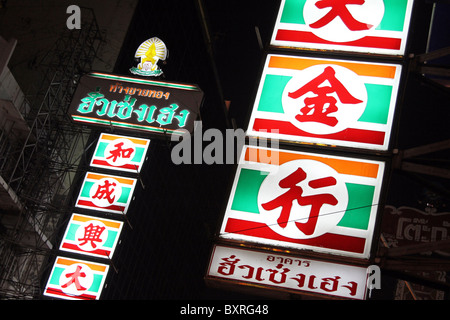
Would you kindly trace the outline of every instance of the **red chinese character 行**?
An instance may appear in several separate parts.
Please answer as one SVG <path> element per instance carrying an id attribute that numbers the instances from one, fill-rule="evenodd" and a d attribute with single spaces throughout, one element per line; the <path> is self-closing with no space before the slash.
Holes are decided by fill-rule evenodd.
<path id="1" fill-rule="evenodd" d="M 112 161 L 114 162 L 118 159 L 116 158 L 130 158 L 134 150 L 133 148 L 129 148 L 125 149 L 122 148 L 124 144 L 125 143 L 121 142 L 113 146 L 117 148 L 115 149 L 110 151 L 110 155 L 111 154 L 107 159 L 111 159 L 112 157 Z"/>
<path id="2" fill-rule="evenodd" d="M 308 218 L 306 222 L 295 222 L 298 229 L 306 235 L 310 235 L 314 233 L 321 207 L 325 204 L 336 205 L 338 202 L 336 198 L 330 194 L 320 194 L 307 196 L 303 196 L 303 189 L 299 186 L 296 185 L 307 178 L 307 175 L 303 169 L 299 168 L 298 169 L 280 181 L 279 186 L 284 189 L 289 189 L 285 193 L 266 203 L 262 204 L 262 207 L 266 210 L 272 210 L 279 207 L 283 208 L 277 221 L 278 225 L 283 228 L 287 227 L 294 199 L 301 206 L 311 205 L 311 209 Z M 329 186 L 336 185 L 336 179 L 330 176 L 309 181 L 308 184 L 310 187 L 315 189 Z"/>
<path id="3" fill-rule="evenodd" d="M 324 16 L 314 23 L 310 24 L 310 27 L 315 28 L 320 28 L 326 25 L 332 21 L 338 16 L 350 31 L 356 31 L 367 30 L 374 26 L 356 20 L 348 10 L 347 5 L 361 5 L 366 2 L 363 0 L 320 0 L 315 4 L 317 8 L 321 9 L 326 8 L 332 8 Z"/>
<path id="4" fill-rule="evenodd" d="M 79 277 L 83 277 L 82 278 L 86 277 L 86 274 L 83 272 L 81 272 L 82 267 L 78 265 L 75 272 L 66 274 L 66 278 L 70 278 L 70 280 L 68 282 L 61 286 L 62 288 L 66 288 L 72 284 L 75 284 L 77 290 L 86 290 L 86 288 L 82 286 L 81 285 L 79 281 Z"/>
<path id="5" fill-rule="evenodd" d="M 103 226 L 97 226 L 92 223 L 89 224 L 89 225 L 84 228 L 84 237 L 77 240 L 82 241 L 84 242 L 80 243 L 81 247 L 82 246 L 89 242 L 93 248 L 96 248 L 97 246 L 95 242 L 99 242 L 103 241 L 99 238 L 105 229 L 105 227 Z"/>
<path id="6" fill-rule="evenodd" d="M 289 97 L 295 99 L 299 98 L 310 91 L 317 96 L 309 97 L 304 99 L 305 106 L 300 109 L 301 114 L 295 116 L 296 119 L 301 122 L 315 122 L 322 123 L 326 125 L 334 127 L 338 122 L 337 118 L 329 115 L 339 110 L 338 109 L 335 102 L 337 102 L 336 98 L 330 95 L 332 93 L 336 93 L 341 102 L 345 104 L 354 104 L 361 103 L 362 101 L 352 96 L 340 81 L 335 76 L 335 71 L 332 67 L 328 66 L 324 69 L 323 73 L 294 92 L 287 93 Z M 326 80 L 331 86 L 321 86 Z"/>
<path id="7" fill-rule="evenodd" d="M 111 184 L 108 180 L 104 180 L 104 185 L 98 185 L 98 187 L 96 192 L 93 197 L 93 198 L 102 199 L 107 199 L 107 201 L 111 204 L 114 202 L 115 196 L 113 196 L 114 188 L 117 184 L 113 182 Z"/>

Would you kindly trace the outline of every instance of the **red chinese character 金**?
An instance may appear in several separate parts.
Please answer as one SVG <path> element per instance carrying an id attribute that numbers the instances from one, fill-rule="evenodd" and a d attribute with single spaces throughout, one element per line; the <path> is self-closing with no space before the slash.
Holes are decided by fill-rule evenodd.
<path id="1" fill-rule="evenodd" d="M 307 196 L 303 196 L 303 189 L 299 186 L 296 185 L 307 178 L 307 175 L 302 168 L 298 168 L 298 169 L 280 181 L 279 186 L 284 189 L 289 189 L 285 193 L 266 203 L 262 204 L 262 207 L 266 210 L 272 210 L 279 207 L 283 208 L 282 209 L 277 222 L 280 227 L 285 228 L 289 220 L 293 202 L 295 199 L 300 206 L 306 206 L 310 205 L 311 209 L 307 221 L 303 222 L 295 222 L 298 229 L 306 235 L 310 235 L 314 233 L 321 207 L 325 204 L 336 205 L 338 202 L 336 198 L 330 194 L 320 194 Z M 309 181 L 308 185 L 312 188 L 316 189 L 334 185 L 337 183 L 336 179 L 330 176 Z"/>
<path id="2" fill-rule="evenodd" d="M 81 285 L 79 281 L 79 277 L 83 277 L 82 278 L 86 277 L 86 274 L 83 272 L 81 272 L 82 267 L 78 265 L 75 272 L 66 274 L 66 278 L 70 278 L 70 280 L 68 282 L 61 286 L 62 288 L 66 288 L 72 284 L 75 284 L 77 290 L 86 290 L 86 288 L 82 286 Z"/>
<path id="3" fill-rule="evenodd" d="M 114 162 L 118 159 L 116 158 L 130 158 L 134 150 L 133 148 L 129 148 L 125 149 L 122 148 L 124 144 L 125 143 L 121 142 L 113 146 L 117 148 L 115 149 L 110 151 L 110 155 L 111 154 L 107 159 L 111 159 L 112 157 L 112 161 Z"/>
<path id="4" fill-rule="evenodd" d="M 101 199 L 105 199 L 111 204 L 114 202 L 115 196 L 113 196 L 114 188 L 117 184 L 113 182 L 111 184 L 108 180 L 104 180 L 104 185 L 98 185 L 98 187 L 95 194 L 94 194 L 93 198 Z"/>
<path id="5" fill-rule="evenodd" d="M 89 242 L 93 248 L 96 248 L 97 246 L 95 242 L 99 242 L 103 241 L 99 238 L 105 229 L 105 227 L 103 226 L 97 226 L 92 223 L 89 224 L 89 225 L 84 228 L 84 234 L 83 238 L 79 238 L 78 241 L 83 241 L 83 242 L 79 244 L 82 246 Z"/>
<path id="6" fill-rule="evenodd" d="M 363 0 L 320 0 L 315 4 L 317 8 L 321 9 L 326 8 L 331 8 L 322 18 L 315 22 L 309 25 L 312 28 L 320 28 L 326 25 L 332 21 L 337 17 L 339 17 L 349 30 L 354 31 L 368 30 L 373 26 L 356 20 L 348 10 L 347 5 L 361 5 L 366 2 Z"/>
<path id="7" fill-rule="evenodd" d="M 348 104 L 356 104 L 362 102 L 362 101 L 352 96 L 340 81 L 335 77 L 335 70 L 328 65 L 320 75 L 294 92 L 288 93 L 288 96 L 294 99 L 299 98 L 310 91 L 317 96 L 309 97 L 304 99 L 305 106 L 300 109 L 301 114 L 295 116 L 296 119 L 301 122 L 316 122 L 325 124 L 334 127 L 338 122 L 337 118 L 329 115 L 339 110 L 337 109 L 336 103 L 337 99 L 329 94 L 336 93 L 341 103 Z M 322 86 L 327 80 L 330 86 Z"/>

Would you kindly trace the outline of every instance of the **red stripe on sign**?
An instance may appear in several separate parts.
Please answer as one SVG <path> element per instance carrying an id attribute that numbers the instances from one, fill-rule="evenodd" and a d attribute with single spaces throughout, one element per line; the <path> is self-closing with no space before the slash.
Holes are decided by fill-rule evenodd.
<path id="1" fill-rule="evenodd" d="M 281 134 L 308 137 L 355 142 L 379 145 L 383 145 L 386 133 L 377 131 L 359 129 L 349 128 L 337 133 L 322 135 L 312 134 L 301 130 L 289 122 L 277 120 L 255 119 L 253 127 L 254 131 L 273 132 L 277 132 Z"/>
<path id="2" fill-rule="evenodd" d="M 123 206 L 113 205 L 105 207 L 101 207 L 94 205 L 91 201 L 83 200 L 78 200 L 77 204 L 79 205 L 92 207 L 93 208 L 97 208 L 111 210 L 123 212 L 125 209 L 125 207 Z"/>
<path id="3" fill-rule="evenodd" d="M 266 224 L 250 221 L 229 218 L 226 225 L 225 232 L 267 239 L 312 246 L 331 249 L 357 253 L 363 253 L 366 240 L 363 238 L 328 233 L 318 237 L 310 239 L 294 239 L 282 236 L 270 229 Z"/>
<path id="4" fill-rule="evenodd" d="M 76 245 L 64 242 L 62 245 L 62 248 L 79 251 L 79 252 L 86 253 L 86 252 L 94 254 L 101 255 L 107 257 L 110 255 L 111 251 L 109 250 L 98 249 L 91 251 L 89 251 L 83 250 Z"/>
<path id="5" fill-rule="evenodd" d="M 120 166 L 114 166 L 108 163 L 107 161 L 94 159 L 92 163 L 96 165 L 100 165 L 109 167 L 127 169 L 136 170 L 140 167 L 138 165 L 128 164 L 127 164 Z"/>
<path id="6" fill-rule="evenodd" d="M 290 30 L 285 30 L 281 29 L 277 31 L 276 40 L 285 41 L 317 43 L 323 44 L 342 45 L 358 47 L 367 47 L 383 49 L 390 49 L 399 50 L 401 45 L 401 39 L 396 38 L 380 37 L 367 36 L 363 38 L 357 40 L 346 42 L 334 42 L 322 39 L 310 32 Z"/>
<path id="7" fill-rule="evenodd" d="M 86 294 L 82 294 L 77 296 L 75 295 L 71 295 L 65 294 L 62 290 L 54 288 L 47 288 L 46 293 L 63 296 L 63 297 L 67 297 L 74 298 L 82 300 L 95 300 L 96 298 L 95 296 Z"/>

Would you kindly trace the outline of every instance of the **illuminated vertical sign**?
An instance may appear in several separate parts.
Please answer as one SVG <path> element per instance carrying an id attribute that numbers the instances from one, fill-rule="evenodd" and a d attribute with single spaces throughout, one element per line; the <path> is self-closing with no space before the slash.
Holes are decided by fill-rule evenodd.
<path id="1" fill-rule="evenodd" d="M 136 179 L 122 177 L 95 173 L 91 172 L 87 172 L 79 193 L 75 206 L 81 208 L 122 214 L 126 213 L 133 196 L 134 189 L 136 184 Z"/>
<path id="2" fill-rule="evenodd" d="M 388 150 L 402 67 L 397 64 L 371 63 L 358 61 L 312 58 L 272 54 L 267 57 L 254 103 L 247 134 L 253 136 L 300 142 L 314 143 L 377 150 Z"/>
<path id="3" fill-rule="evenodd" d="M 215 246 L 212 255 L 206 278 L 207 282 L 219 279 L 223 281 L 235 282 L 240 285 L 255 285 L 259 288 L 264 287 L 272 289 L 276 288 L 284 290 L 295 291 L 353 299 L 363 300 L 366 296 L 367 286 L 367 268 L 326 262 L 296 256 L 282 255 L 278 254 L 224 246 Z"/>
<path id="4" fill-rule="evenodd" d="M 142 167 L 150 141 L 151 140 L 117 135 L 101 133 L 93 156 L 91 160 L 90 166 L 114 170 L 139 173 Z"/>
<path id="5" fill-rule="evenodd" d="M 123 226 L 123 222 L 113 220 L 78 214 L 72 214 L 71 218 L 68 224 L 64 235 L 60 245 L 60 250 L 86 255 L 111 259 L 114 253 Z"/>
<path id="6" fill-rule="evenodd" d="M 271 40 L 271 45 L 289 47 L 300 49 L 336 50 L 340 51 L 397 55 L 404 55 L 413 4 L 413 0 L 362 0 L 358 1 L 346 0 L 282 0 Z"/>
<path id="7" fill-rule="evenodd" d="M 224 239 L 251 242 L 275 247 L 301 249 L 324 253 L 365 259 L 369 258 L 372 242 L 385 166 L 384 162 L 345 157 L 272 149 L 250 147 L 246 146 L 243 150 L 227 206 L 219 236 Z"/>
<path id="8" fill-rule="evenodd" d="M 44 291 L 44 295 L 63 299 L 76 300 L 99 300 L 108 271 L 109 267 L 108 265 L 58 256 L 56 259 Z"/>

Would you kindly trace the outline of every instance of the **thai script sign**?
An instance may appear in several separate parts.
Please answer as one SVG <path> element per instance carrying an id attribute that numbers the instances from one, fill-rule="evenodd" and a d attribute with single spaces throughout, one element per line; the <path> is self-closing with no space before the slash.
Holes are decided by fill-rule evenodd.
<path id="1" fill-rule="evenodd" d="M 388 150 L 401 73 L 401 65 L 363 62 L 359 61 L 324 59 L 279 55 L 268 55 L 265 64 L 255 100 L 247 133 L 248 135 L 282 140 L 377 150 Z M 279 133 L 275 134 L 276 129 Z"/>
<path id="2" fill-rule="evenodd" d="M 136 184 L 137 179 L 101 174 L 91 172 L 87 172 L 79 193 L 75 206 L 81 208 L 121 214 L 125 214 L 127 211 L 133 196 L 134 189 Z"/>
<path id="3" fill-rule="evenodd" d="M 292 47 L 298 49 L 338 50 L 339 51 L 393 55 L 404 55 L 413 4 L 413 0 L 297 0 L 282 0 L 271 40 L 272 45 L 277 46 Z"/>
<path id="4" fill-rule="evenodd" d="M 60 245 L 60 250 L 92 256 L 111 259 L 114 253 L 115 248 L 118 242 L 123 225 L 124 222 L 73 213 L 71 217 Z"/>
<path id="5" fill-rule="evenodd" d="M 198 116 L 204 93 L 195 85 L 159 81 L 101 73 L 90 73 L 81 78 L 69 109 L 69 113 L 74 121 L 87 124 L 119 127 L 124 129 L 135 130 L 159 134 L 183 134 L 178 129 L 184 129 L 192 132 L 194 122 Z"/>
<path id="6" fill-rule="evenodd" d="M 215 245 L 207 273 L 207 279 L 218 278 L 241 283 L 254 284 L 268 288 L 275 288 L 353 299 L 365 299 L 367 288 L 367 269 L 363 267 L 332 263 L 283 255 L 253 251 L 246 249 L 228 247 Z"/>
<path id="7" fill-rule="evenodd" d="M 224 239 L 250 242 L 277 247 L 301 249 L 330 254 L 366 259 L 370 257 L 371 248 L 385 166 L 384 162 L 348 157 L 342 157 L 284 150 L 250 147 L 246 146 L 243 150 L 228 202 L 219 236 Z"/>
<path id="8" fill-rule="evenodd" d="M 58 256 L 56 259 L 43 294 L 46 296 L 72 300 L 98 300 L 101 294 L 109 267 L 108 265 L 88 261 L 80 260 Z"/>
<path id="9" fill-rule="evenodd" d="M 95 167 L 114 170 L 137 173 L 140 172 L 145 159 L 147 150 L 151 140 L 132 137 L 102 133 L 101 133 L 93 156 L 91 159 L 90 166 Z"/>

